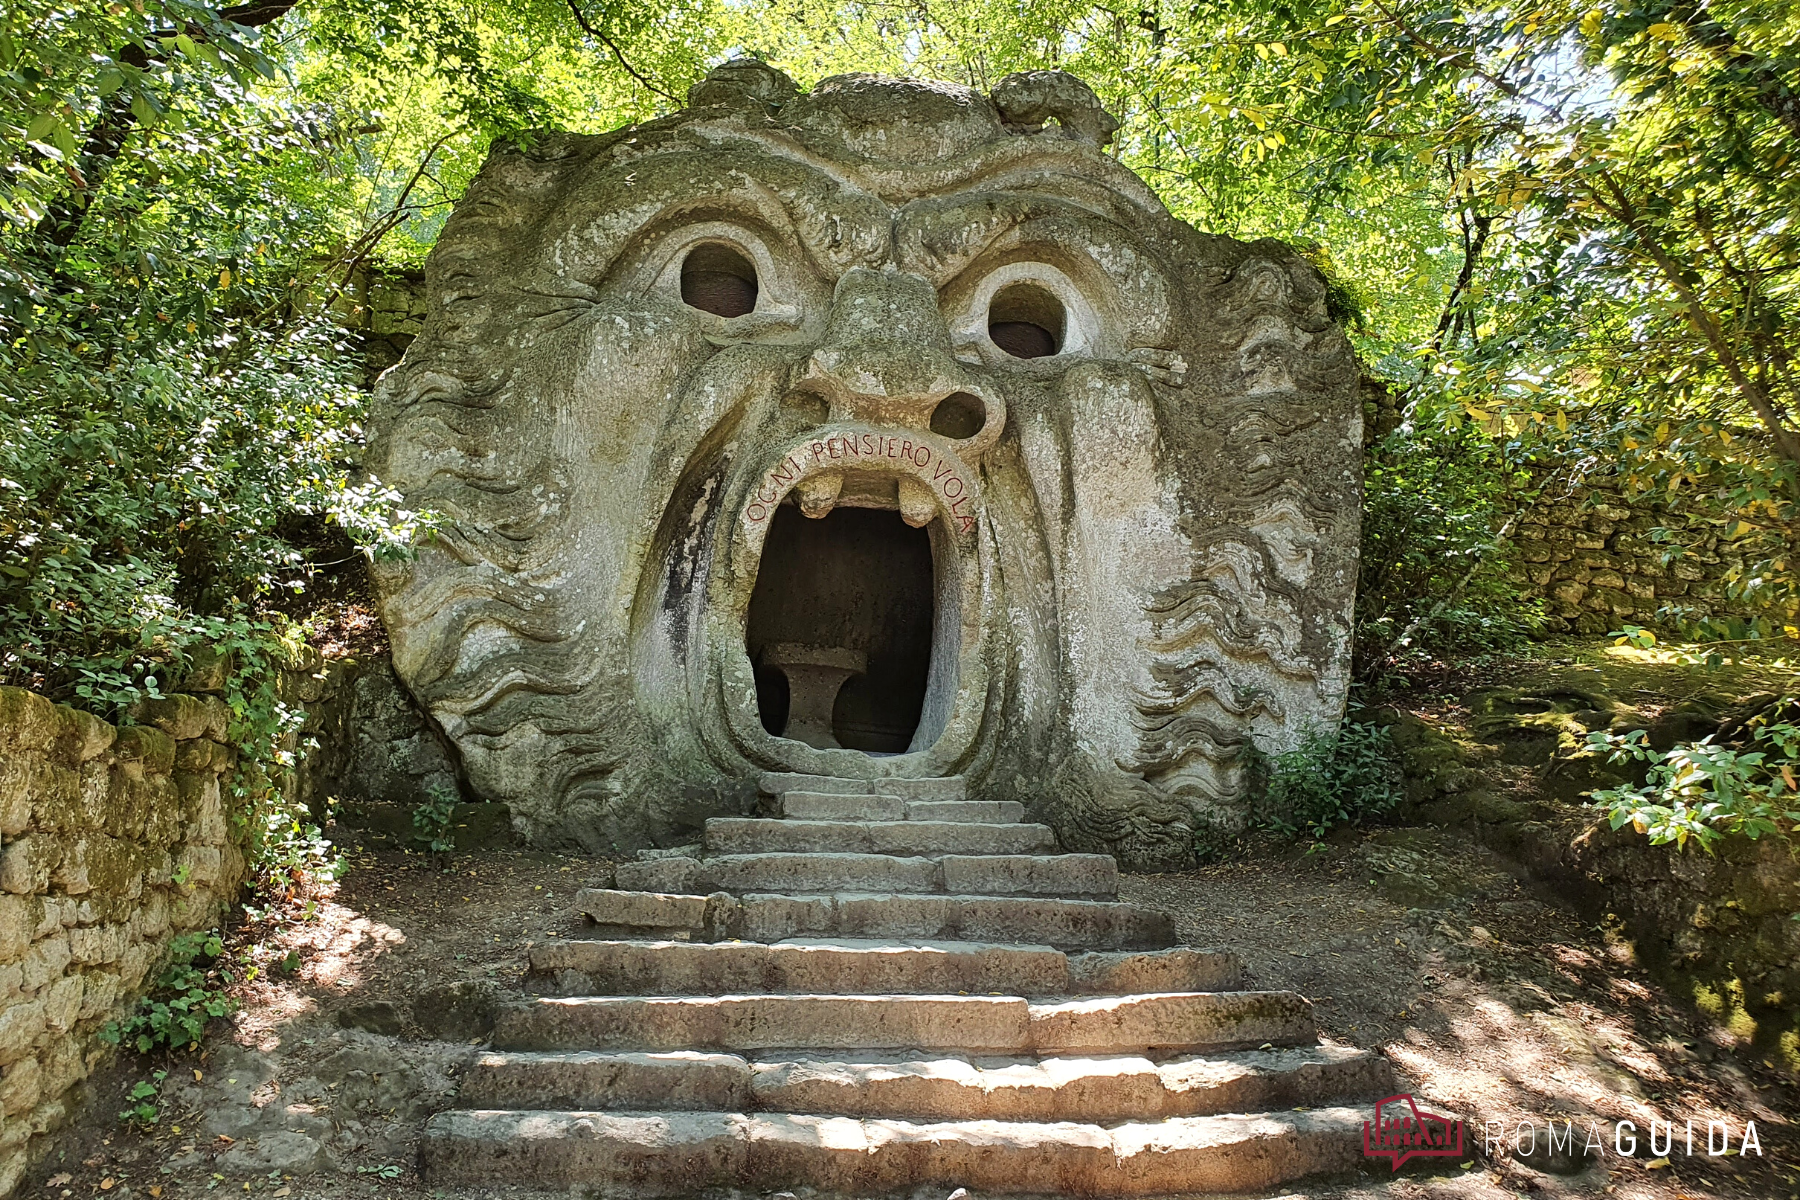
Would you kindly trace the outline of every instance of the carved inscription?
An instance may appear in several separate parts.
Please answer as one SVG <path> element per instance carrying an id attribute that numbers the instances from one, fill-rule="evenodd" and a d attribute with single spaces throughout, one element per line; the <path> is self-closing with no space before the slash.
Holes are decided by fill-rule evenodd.
<path id="1" fill-rule="evenodd" d="M 847 466 L 878 463 L 882 460 L 903 460 L 916 469 L 917 476 L 932 487 L 962 534 L 971 532 L 975 525 L 972 490 L 955 463 L 936 454 L 930 445 L 899 434 L 859 433 L 819 439 L 789 454 L 764 476 L 745 511 L 745 519 L 754 525 L 768 519 L 787 491 L 810 469 L 840 459 Z"/>

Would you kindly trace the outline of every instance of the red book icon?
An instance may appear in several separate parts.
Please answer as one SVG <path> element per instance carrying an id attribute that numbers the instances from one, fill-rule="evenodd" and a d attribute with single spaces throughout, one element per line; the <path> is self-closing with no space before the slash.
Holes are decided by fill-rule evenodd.
<path id="1" fill-rule="evenodd" d="M 1391 1157 L 1394 1172 L 1411 1157 L 1460 1157 L 1464 1152 L 1463 1122 L 1421 1111 L 1411 1094 L 1398 1094 L 1379 1101 L 1375 1108 L 1374 1119 L 1363 1124 L 1363 1149 L 1365 1157 Z"/>

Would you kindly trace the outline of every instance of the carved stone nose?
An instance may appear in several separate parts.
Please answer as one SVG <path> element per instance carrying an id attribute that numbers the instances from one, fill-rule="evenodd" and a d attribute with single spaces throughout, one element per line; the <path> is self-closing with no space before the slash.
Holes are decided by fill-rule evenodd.
<path id="1" fill-rule="evenodd" d="M 830 406 L 830 419 L 912 429 L 933 429 L 933 414 L 948 400 L 935 431 L 954 439 L 970 438 L 987 426 L 997 435 L 998 399 L 969 378 L 951 351 L 949 336 L 933 285 L 921 276 L 897 271 L 855 268 L 843 275 L 836 288 L 832 313 L 823 342 L 813 354 L 803 374 L 803 385 L 819 392 Z M 953 407 L 956 420 L 946 421 Z"/>

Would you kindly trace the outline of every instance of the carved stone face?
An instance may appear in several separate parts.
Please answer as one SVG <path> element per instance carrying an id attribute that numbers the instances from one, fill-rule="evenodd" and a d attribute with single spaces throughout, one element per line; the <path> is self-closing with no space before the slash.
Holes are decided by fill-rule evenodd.
<path id="1" fill-rule="evenodd" d="M 1145 185 L 1100 149 L 1115 125 L 1080 81 L 1050 71 L 1007 78 L 990 98 L 951 84 L 848 75 L 805 94 L 761 63 L 735 62 L 713 72 L 681 114 L 598 137 L 551 136 L 527 151 L 497 149 L 448 223 L 428 265 L 429 321 L 376 394 L 370 472 L 443 522 L 416 558 L 383 576 L 384 609 L 399 672 L 459 746 L 472 782 L 542 844 L 628 847 L 684 839 L 701 818 L 745 805 L 762 770 L 872 778 L 966 775 L 971 796 L 1021 800 L 1073 849 L 1108 849 L 1137 864 L 1185 856 L 1196 812 L 1240 807 L 1244 744 L 1278 747 L 1342 714 L 1359 512 L 1357 370 L 1316 271 L 1282 245 L 1211 238 L 1172 218 Z"/>

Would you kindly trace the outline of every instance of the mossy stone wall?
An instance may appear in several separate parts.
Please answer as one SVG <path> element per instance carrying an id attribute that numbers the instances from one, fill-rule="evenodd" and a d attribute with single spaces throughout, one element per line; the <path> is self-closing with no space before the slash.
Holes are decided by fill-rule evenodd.
<path id="1" fill-rule="evenodd" d="M 237 760 L 225 740 L 228 710 L 219 698 L 176 695 L 144 703 L 133 713 L 137 723 L 119 727 L 18 688 L 0 687 L 0 1114 L 0 1196 L 11 1194 L 43 1135 L 71 1115 L 75 1090 L 106 1052 L 97 1031 L 136 1002 L 176 933 L 214 926 L 246 876 L 241 834 L 228 819 L 225 798 Z"/>

